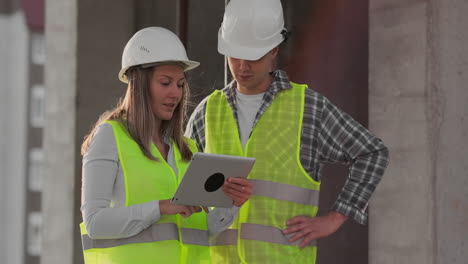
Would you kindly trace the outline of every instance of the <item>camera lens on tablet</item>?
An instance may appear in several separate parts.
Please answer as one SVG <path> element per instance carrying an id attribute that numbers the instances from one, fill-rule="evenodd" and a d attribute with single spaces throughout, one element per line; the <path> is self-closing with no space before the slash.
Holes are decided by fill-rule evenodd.
<path id="1" fill-rule="evenodd" d="M 217 190 L 223 185 L 225 178 L 225 176 L 221 173 L 216 173 L 207 178 L 204 187 L 207 192 L 213 192 Z"/>

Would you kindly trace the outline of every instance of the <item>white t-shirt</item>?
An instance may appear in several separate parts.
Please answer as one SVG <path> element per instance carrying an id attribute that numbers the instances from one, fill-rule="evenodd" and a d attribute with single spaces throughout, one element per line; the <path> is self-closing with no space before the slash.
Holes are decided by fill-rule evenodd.
<path id="1" fill-rule="evenodd" d="M 251 95 L 242 94 L 237 89 L 236 101 L 237 99 L 237 111 L 239 126 L 239 130 L 241 142 L 244 148 L 250 136 L 251 131 L 252 131 L 256 115 L 262 104 L 263 100 L 264 93 Z"/>

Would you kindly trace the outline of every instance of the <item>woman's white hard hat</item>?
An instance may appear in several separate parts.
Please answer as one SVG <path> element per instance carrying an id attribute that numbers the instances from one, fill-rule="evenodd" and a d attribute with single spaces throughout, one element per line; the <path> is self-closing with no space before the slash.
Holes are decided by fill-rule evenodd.
<path id="1" fill-rule="evenodd" d="M 179 38 L 173 32 L 161 27 L 147 27 L 135 33 L 125 46 L 122 57 L 122 67 L 118 75 L 119 79 L 124 83 L 128 83 L 126 72 L 130 67 L 140 65 L 145 66 L 149 66 L 152 64 L 159 64 L 164 63 L 179 62 L 185 65 L 184 71 L 187 71 L 199 66 L 200 62 L 193 61 L 188 59 L 185 48 Z"/>
<path id="2" fill-rule="evenodd" d="M 218 52 L 226 56 L 239 59 L 252 60 L 258 60 L 271 50 L 280 44 L 285 38 L 283 34 L 286 32 L 284 28 L 284 22 L 282 5 L 280 0 L 231 0 L 227 6 L 224 14 L 223 21 L 218 33 Z"/>

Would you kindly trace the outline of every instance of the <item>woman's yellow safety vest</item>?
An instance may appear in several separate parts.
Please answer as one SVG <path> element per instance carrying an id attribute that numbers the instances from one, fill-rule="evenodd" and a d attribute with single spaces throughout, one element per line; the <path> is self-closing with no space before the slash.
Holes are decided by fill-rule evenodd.
<path id="1" fill-rule="evenodd" d="M 256 157 L 256 162 L 249 176 L 254 185 L 251 199 L 241 207 L 239 215 L 231 227 L 215 237 L 211 238 L 211 254 L 213 263 L 254 263 L 315 263 L 316 255 L 316 242 L 314 241 L 301 250 L 298 246 L 299 242 L 292 244 L 288 243 L 288 236 L 283 235 L 281 231 L 287 228 L 286 221 L 296 216 L 315 216 L 318 209 L 318 203 L 320 183 L 313 180 L 304 169 L 300 161 L 300 143 L 304 106 L 304 96 L 307 86 L 292 83 L 292 88 L 278 93 L 272 103 L 256 124 L 244 149 L 241 144 L 238 127 L 231 108 L 222 92 L 217 90 L 209 97 L 206 107 L 206 152 L 252 157 Z"/>
<path id="2" fill-rule="evenodd" d="M 206 214 L 203 212 L 194 214 L 187 218 L 183 218 L 179 215 L 161 215 L 160 220 L 138 234 L 131 237 L 119 239 L 93 239 L 88 236 L 84 224 L 80 223 L 85 263 L 90 264 L 99 264 L 110 263 L 114 264 L 157 263 L 210 263 L 208 234 Z M 166 163 L 154 144 L 151 147 L 151 153 L 161 161 L 153 161 L 144 156 L 138 145 L 130 136 L 125 128 L 118 121 L 106 121 L 112 125 L 116 141 L 120 163 L 123 171 L 126 191 L 126 206 L 144 203 L 156 200 L 171 199 L 188 166 L 188 162 L 182 160 L 181 155 L 175 144 L 173 146 L 176 164 L 180 177 L 177 178 L 171 167 Z M 191 150 L 195 153 L 197 148 L 194 142 L 188 139 Z"/>

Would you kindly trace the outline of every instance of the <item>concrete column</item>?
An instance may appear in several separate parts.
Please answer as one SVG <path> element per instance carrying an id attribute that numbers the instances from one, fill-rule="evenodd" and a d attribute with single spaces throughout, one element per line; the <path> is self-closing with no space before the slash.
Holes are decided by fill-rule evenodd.
<path id="1" fill-rule="evenodd" d="M 370 106 L 370 129 L 383 138 L 390 150 L 391 163 L 371 203 L 369 264 L 400 263 L 446 263 L 457 264 L 466 263 L 468 251 L 462 249 L 468 235 L 468 183 L 467 178 L 468 150 L 466 140 L 468 126 L 467 113 L 468 97 L 467 82 L 468 34 L 465 29 L 468 24 L 468 19 L 464 15 L 468 10 L 468 3 L 464 1 L 375 0 L 370 0 Z"/>
<path id="2" fill-rule="evenodd" d="M 463 0 L 446 1 L 442 0 L 432 0 L 428 10 L 430 27 L 428 40 L 430 53 L 428 67 L 428 80 L 427 87 L 428 103 L 427 114 L 431 121 L 429 126 L 431 151 L 431 173 L 434 183 L 433 194 L 435 202 L 435 214 L 436 263 L 445 263 L 458 264 L 467 263 L 468 255 L 468 99 L 468 16 L 468 2 Z"/>
<path id="3" fill-rule="evenodd" d="M 25 187 L 25 175 L 27 132 L 28 62 L 28 30 L 26 26 L 24 15 L 18 8 L 7 12 L 0 6 L 0 78 L 1 82 L 0 89 L 0 166 L 0 232 L 4 238 L 0 240 L 0 263 L 19 264 L 23 262 L 24 233 Z M 11 5 L 10 1 L 3 1 L 0 5 Z"/>
<path id="4" fill-rule="evenodd" d="M 75 159 L 76 155 L 75 140 L 77 77 L 77 11 L 78 0 L 49 0 L 46 4 L 46 44 L 47 58 L 45 74 L 46 96 L 46 124 L 44 130 L 45 174 L 42 204 L 43 208 L 43 237 L 41 263 L 59 264 L 72 263 L 74 240 L 73 234 L 74 224 L 74 199 L 75 189 L 80 187 L 75 185 Z"/>
<path id="5" fill-rule="evenodd" d="M 46 35 L 48 60 L 46 65 L 45 80 L 47 89 L 46 124 L 44 131 L 44 143 L 46 162 L 43 201 L 44 226 L 42 263 L 83 263 L 79 224 L 82 220 L 80 210 L 81 174 L 81 162 L 80 147 L 84 137 L 103 111 L 113 108 L 118 97 L 124 94 L 126 86 L 119 82 L 117 76 L 120 69 L 121 54 L 127 41 L 134 32 L 134 1 L 82 1 L 70 0 L 62 1 L 52 0 L 46 2 Z"/>
<path id="6" fill-rule="evenodd" d="M 370 207 L 370 242 L 369 263 L 433 263 L 434 231 L 433 175 L 431 169 L 431 147 L 428 128 L 430 121 L 426 114 L 427 104 L 427 88 L 428 28 L 427 5 L 426 1 L 374 1 L 370 0 L 370 44 L 369 73 L 370 79 L 369 92 L 370 104 L 369 109 L 370 115 L 369 122 L 371 130 L 382 137 L 391 152 L 390 164 L 381 183 L 373 197 Z"/>

